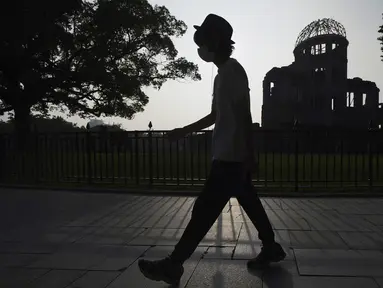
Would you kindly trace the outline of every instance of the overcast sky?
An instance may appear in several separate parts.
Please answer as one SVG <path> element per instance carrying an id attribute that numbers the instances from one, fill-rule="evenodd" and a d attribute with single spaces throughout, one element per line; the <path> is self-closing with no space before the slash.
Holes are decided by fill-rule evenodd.
<path id="1" fill-rule="evenodd" d="M 260 122 L 262 99 L 262 81 L 265 75 L 271 68 L 289 65 L 293 60 L 293 51 L 296 39 L 300 31 L 312 21 L 322 18 L 332 18 L 344 25 L 350 43 L 348 53 L 348 66 L 349 78 L 357 77 L 376 82 L 379 88 L 383 91 L 383 65 L 380 59 L 380 46 L 377 40 L 378 34 L 378 27 L 383 24 L 383 0 L 271 0 L 238 0 L 236 4 L 231 0 L 151 0 L 152 4 L 165 5 L 174 16 L 186 22 L 189 28 L 183 38 L 173 40 L 180 55 L 199 65 L 202 81 L 196 82 L 170 81 L 165 84 L 160 91 L 148 89 L 149 103 L 143 113 L 137 114 L 133 120 L 115 119 L 111 118 L 104 120 L 109 123 L 122 123 L 125 129 L 132 130 L 140 130 L 147 129 L 148 122 L 152 121 L 154 129 L 170 129 L 188 124 L 206 115 L 211 110 L 212 76 L 217 72 L 212 64 L 204 63 L 198 56 L 193 39 L 194 30 L 193 25 L 202 23 L 207 14 L 214 13 L 224 17 L 232 24 L 234 31 L 233 39 L 236 43 L 233 57 L 239 60 L 247 71 L 250 83 L 253 118 L 254 122 Z M 82 125 L 86 124 L 86 120 L 70 119 Z M 380 98 L 383 103 L 383 92 L 380 92 Z"/>

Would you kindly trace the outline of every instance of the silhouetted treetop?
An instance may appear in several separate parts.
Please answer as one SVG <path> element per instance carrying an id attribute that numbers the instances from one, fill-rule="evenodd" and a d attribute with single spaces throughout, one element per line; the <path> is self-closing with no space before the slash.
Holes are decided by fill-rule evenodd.
<path id="1" fill-rule="evenodd" d="M 144 107 L 148 102 L 148 97 L 142 89 L 147 86 L 160 88 L 166 80 L 185 78 L 200 80 L 197 66 L 182 57 L 177 58 L 178 53 L 171 38 L 183 36 L 187 28 L 186 24 L 172 16 L 165 6 L 153 6 L 145 0 L 102 0 L 94 1 L 60 0 L 53 1 L 49 0 L 25 1 L 17 0 L 0 4 L 1 17 L 0 60 L 0 114 L 9 111 L 14 111 L 17 129 L 25 132 L 29 131 L 28 120 L 31 110 L 47 115 L 54 111 L 62 111 L 69 115 L 77 114 L 82 117 L 95 116 L 118 116 L 130 119 L 135 113 L 143 111 Z"/>

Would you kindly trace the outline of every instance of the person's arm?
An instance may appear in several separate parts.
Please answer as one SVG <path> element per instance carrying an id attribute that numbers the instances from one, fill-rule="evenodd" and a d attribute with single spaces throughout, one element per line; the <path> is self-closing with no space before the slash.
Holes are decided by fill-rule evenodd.
<path id="1" fill-rule="evenodd" d="M 214 109 L 210 114 L 195 122 L 182 128 L 185 134 L 188 134 L 205 129 L 211 126 L 215 123 L 216 115 Z"/>
<path id="2" fill-rule="evenodd" d="M 188 134 L 204 129 L 211 126 L 216 123 L 215 122 L 216 114 L 214 110 L 212 110 L 212 112 L 208 115 L 199 120 L 198 121 L 184 127 L 175 129 L 168 134 L 170 141 L 174 141 L 178 140 L 183 137 L 184 137 Z"/>

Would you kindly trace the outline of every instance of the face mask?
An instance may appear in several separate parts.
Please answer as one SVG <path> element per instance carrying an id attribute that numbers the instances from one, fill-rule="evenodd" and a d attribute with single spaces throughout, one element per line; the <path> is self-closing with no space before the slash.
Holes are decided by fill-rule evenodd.
<path id="1" fill-rule="evenodd" d="M 213 62 L 215 58 L 215 54 L 214 52 L 210 52 L 206 46 L 203 46 L 198 49 L 198 53 L 201 59 L 205 61 L 206 62 Z"/>

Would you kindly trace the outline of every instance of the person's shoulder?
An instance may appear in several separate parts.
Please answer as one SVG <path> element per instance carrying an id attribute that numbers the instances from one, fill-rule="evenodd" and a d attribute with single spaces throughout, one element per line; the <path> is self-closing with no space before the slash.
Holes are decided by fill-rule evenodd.
<path id="1" fill-rule="evenodd" d="M 227 62 L 227 66 L 226 67 L 227 69 L 237 73 L 244 73 L 246 74 L 244 67 L 234 58 L 230 58 Z"/>

